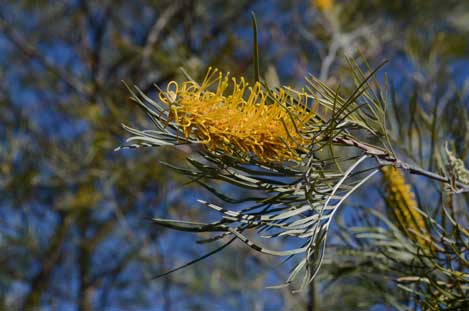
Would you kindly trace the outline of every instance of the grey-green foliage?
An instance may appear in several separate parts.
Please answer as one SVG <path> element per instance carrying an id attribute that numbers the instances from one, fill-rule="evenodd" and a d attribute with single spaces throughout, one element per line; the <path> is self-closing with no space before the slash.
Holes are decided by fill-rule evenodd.
<path id="1" fill-rule="evenodd" d="M 402 224 L 388 215 L 389 211 L 398 208 L 385 199 L 381 204 L 368 204 L 354 208 L 355 216 L 342 219 L 340 227 L 340 238 L 345 245 L 344 254 L 351 249 L 356 253 L 353 260 L 356 264 L 351 274 L 367 278 L 376 275 L 385 275 L 386 279 L 379 280 L 378 287 L 387 288 L 378 292 L 388 291 L 400 296 L 396 306 L 402 309 L 411 308 L 421 308 L 425 310 L 464 310 L 469 305 L 469 262 L 467 256 L 467 249 L 469 241 L 466 176 L 467 172 L 463 158 L 466 158 L 467 141 L 461 138 L 460 128 L 450 124 L 467 124 L 467 112 L 457 113 L 455 112 L 467 110 L 464 101 L 468 94 L 461 94 L 441 97 L 438 102 L 429 103 L 418 96 L 422 92 L 428 92 L 428 87 L 452 90 L 451 81 L 442 82 L 438 87 L 427 85 L 427 81 L 410 90 L 414 94 L 407 98 L 402 96 L 391 97 L 393 104 L 390 108 L 388 121 L 388 137 L 396 156 L 401 160 L 428 170 L 432 168 L 444 175 L 445 183 L 438 183 L 429 179 L 406 176 L 408 182 L 412 187 L 408 190 L 415 193 L 418 206 L 418 212 L 425 221 L 426 230 L 413 233 L 419 237 L 412 240 L 402 229 Z M 386 193 L 385 184 L 377 184 L 379 190 L 375 195 Z M 457 147 L 458 152 L 450 151 L 448 145 Z M 411 116 L 402 115 L 406 109 L 410 110 Z M 341 262 L 340 255 L 331 261 Z M 428 242 L 423 244 L 418 242 L 419 238 Z M 397 101 L 410 104 L 399 106 Z M 369 262 L 367 266 L 359 265 L 364 261 Z M 433 104 L 429 110 L 427 104 Z M 351 256 L 342 256 L 345 260 Z"/>
<path id="2" fill-rule="evenodd" d="M 206 265 L 154 281 L 150 278 L 176 266 L 188 257 L 198 257 L 201 246 L 188 247 L 184 235 L 178 235 L 176 244 L 162 227 L 141 225 L 156 213 L 160 216 L 203 219 L 213 219 L 204 210 L 189 207 L 184 194 L 194 195 L 191 188 L 180 188 L 181 179 L 156 164 L 156 159 L 183 161 L 181 153 L 166 152 L 169 148 L 135 154 L 116 154 L 111 151 L 121 142 L 122 132 L 118 123 L 147 124 L 127 101 L 128 94 L 120 81 L 128 81 L 147 91 L 152 89 L 152 84 L 180 78 L 177 67 L 183 65 L 196 77 L 206 64 L 243 74 L 250 62 L 247 52 L 252 45 L 243 34 L 250 23 L 250 10 L 257 10 L 256 1 L 81 1 L 18 0 L 1 2 L 0 17 L 25 40 L 13 44 L 2 24 L 0 46 L 0 184 L 1 220 L 0 243 L 0 298 L 6 309 L 39 305 L 46 307 L 76 304 L 85 310 L 91 300 L 95 308 L 162 305 L 166 309 L 181 307 L 205 309 L 226 307 L 214 304 L 224 300 L 236 301 L 235 309 L 255 307 L 272 300 L 260 294 L 264 285 L 250 281 L 270 271 L 261 260 L 257 269 L 248 271 L 246 261 L 268 258 L 230 244 L 231 253 L 221 253 Z M 397 71 L 399 78 L 411 77 L 394 90 L 396 104 L 385 108 L 398 118 L 390 132 L 396 149 L 421 167 L 428 168 L 430 157 L 435 172 L 444 174 L 447 164 L 442 142 L 449 141 L 456 158 L 466 161 L 468 148 L 466 99 L 461 84 L 453 82 L 447 66 L 456 59 L 467 60 L 467 1 L 420 0 L 416 1 L 334 1 L 339 18 L 334 26 L 308 2 L 282 1 L 264 3 L 258 17 L 260 31 L 262 64 L 275 66 L 283 83 L 294 84 L 308 72 L 318 73 L 323 66 L 329 89 L 348 89 L 353 79 L 346 76 L 347 68 L 343 53 L 356 55 L 360 49 L 373 64 L 389 59 L 391 64 L 384 70 Z M 343 291 L 359 300 L 367 293 L 378 301 L 394 306 L 385 296 L 412 295 L 380 284 L 392 281 L 393 273 L 383 265 L 379 265 L 371 277 L 369 269 L 356 280 L 352 274 L 319 293 L 326 309 L 347 308 L 337 293 Z M 461 207 L 451 216 L 452 209 L 440 209 L 434 195 L 440 188 L 420 187 L 419 196 L 436 204 L 432 217 L 467 228 L 465 194 L 445 197 L 444 204 L 455 202 Z M 225 271 L 238 262 L 225 259 L 245 259 L 228 280 L 204 290 L 205 282 L 223 266 Z M 328 257 L 318 279 L 328 280 L 337 267 L 348 267 L 332 248 L 327 252 L 336 262 L 328 268 Z M 450 85 L 460 99 L 433 110 L 432 104 Z M 286 309 L 306 308 L 283 289 L 283 302 Z M 123 268 L 136 266 L 148 272 L 144 277 Z M 360 270 L 360 255 L 366 254 L 361 249 L 352 255 L 358 259 L 354 271 Z M 371 304 L 355 304 L 346 299 L 352 305 L 348 309 L 371 308 Z M 349 154 L 350 148 L 335 149 L 337 155 Z M 161 251 L 169 240 L 173 248 L 170 253 Z M 110 253 L 106 246 L 108 241 L 118 241 Z M 332 245 L 340 232 L 329 231 Z M 434 135 L 433 144 L 420 138 Z M 139 235 L 129 235 L 129 228 L 139 230 Z M 174 292 L 183 289 L 187 294 L 175 297 Z M 98 260 L 102 254 L 110 255 L 110 260 Z M 285 266 L 275 266 L 278 271 L 287 273 Z M 117 213 L 102 213 L 109 206 Z M 372 201 L 373 208 L 379 208 L 379 202 Z M 172 181 L 161 186 L 160 180 Z M 319 159 L 331 157 L 327 152 Z M 460 65 L 450 67 L 458 72 Z M 130 274 L 134 279 L 121 278 Z"/>
<path id="3" fill-rule="evenodd" d="M 183 231 L 200 232 L 212 232 L 212 236 L 202 242 L 211 242 L 225 238 L 237 238 L 255 250 L 265 254 L 288 257 L 300 255 L 298 262 L 285 283 L 302 289 L 314 279 L 321 265 L 326 247 L 327 233 L 338 209 L 350 195 L 376 173 L 377 169 L 357 171 L 362 162 L 374 156 L 389 160 L 393 158 L 385 146 L 384 111 L 382 99 L 375 95 L 380 89 L 372 89 L 368 82 L 374 71 L 365 76 L 355 64 L 352 71 L 356 73 L 356 89 L 346 99 L 316 79 L 309 80 L 310 96 L 318 107 L 318 115 L 306 124 L 300 125 L 307 128 L 308 138 L 312 143 L 308 152 L 297 163 L 275 162 L 265 163 L 253 156 L 249 160 L 215 150 L 196 147 L 199 143 L 193 133 L 185 138 L 177 122 L 171 121 L 169 108 L 147 96 L 137 89 L 137 94 L 132 91 L 132 98 L 147 114 L 153 121 L 154 127 L 140 130 L 124 126 L 131 134 L 127 148 L 188 144 L 199 150 L 186 158 L 191 167 L 185 168 L 179 163 L 164 163 L 169 167 L 189 177 L 227 204 L 222 206 L 202 200 L 198 201 L 207 207 L 220 213 L 219 220 L 206 223 L 156 218 L 155 222 L 166 227 Z M 256 230 L 259 237 L 266 239 L 281 239 L 292 238 L 297 246 L 286 250 L 276 250 L 253 241 L 249 233 Z M 247 191 L 244 197 L 234 198 L 213 185 L 213 181 L 220 181 Z M 357 133 L 365 137 L 366 133 L 374 137 L 379 146 L 375 146 L 359 138 Z M 285 88 L 294 96 L 300 93 L 290 88 Z M 347 154 L 340 156 L 341 150 L 352 150 Z M 176 96 L 172 100 L 176 106 L 180 99 Z M 266 93 L 279 91 L 266 87 Z M 296 103 L 279 103 L 288 107 Z M 302 280 L 300 284 L 296 283 L 297 278 Z M 229 205 L 236 205 L 230 210 Z"/>
<path id="4" fill-rule="evenodd" d="M 230 237 L 237 238 L 256 250 L 267 254 L 285 256 L 304 254 L 286 282 L 289 286 L 298 275 L 303 274 L 302 288 L 315 277 L 324 258 L 325 243 L 333 216 L 345 198 L 377 171 L 373 171 L 366 177 L 350 178 L 354 169 L 367 157 L 375 157 L 381 165 L 393 165 L 445 184 L 451 184 L 451 176 L 457 176 L 456 192 L 467 192 L 467 188 L 458 173 L 449 174 L 445 169 L 447 162 L 439 153 L 442 149 L 437 140 L 444 135 L 438 117 L 440 112 L 438 106 L 430 112 L 419 104 L 418 90 L 410 98 L 409 112 L 402 116 L 402 107 L 397 107 L 392 88 L 390 93 L 362 73 L 358 64 L 352 64 L 352 79 L 355 85 L 348 98 L 314 77 L 308 80 L 307 88 L 310 95 L 321 107 L 318 113 L 320 117 L 319 137 L 311 147 L 311 151 L 295 171 L 287 166 L 280 167 L 262 164 L 253 159 L 248 163 L 216 152 L 212 153 L 202 150 L 199 157 L 188 158 L 192 168 L 171 167 L 193 178 L 198 182 L 228 204 L 253 202 L 244 209 L 231 210 L 226 207 L 202 201 L 204 205 L 222 214 L 220 220 L 210 223 L 183 222 L 175 220 L 155 219 L 158 224 L 185 231 L 204 232 L 221 232 L 206 241 Z M 392 229 L 385 231 L 382 224 L 366 224 L 362 227 L 342 228 L 361 246 L 371 245 L 370 257 L 375 261 L 371 267 L 377 276 L 384 272 L 393 281 L 395 265 L 423 271 L 437 262 L 438 250 L 458 246 L 450 252 L 458 259 L 464 246 L 464 239 L 437 247 L 429 261 L 422 268 L 415 261 L 422 251 L 418 245 L 412 245 L 385 216 L 371 210 L 371 214 Z M 163 138 L 174 134 L 166 124 L 164 107 L 139 95 L 133 97 L 155 120 L 155 124 L 160 124 L 156 132 L 129 130 L 134 134 L 132 147 L 168 144 Z M 288 236 L 307 240 L 300 247 L 284 251 L 277 251 L 259 245 L 243 232 L 256 228 L 259 233 L 272 230 L 273 234 L 262 234 L 261 237 L 274 238 Z M 254 192 L 279 194 L 270 197 L 253 195 L 237 200 L 208 184 L 205 180 L 220 180 Z M 428 296 L 434 288 L 426 286 L 427 294 L 422 295 L 415 289 L 409 292 L 427 305 L 445 298 Z M 405 309 L 400 303 L 407 298 L 395 299 L 383 292 L 387 287 L 378 282 L 377 290 L 388 304 Z M 344 145 L 353 150 L 353 156 L 364 154 L 364 158 L 350 162 L 343 155 Z M 463 279 L 455 300 L 456 306 L 462 302 L 466 290 Z M 432 215 L 424 214 L 428 222 L 437 227 L 439 221 L 447 222 L 444 218 L 436 219 Z M 457 232 L 463 232 L 459 219 L 450 216 L 449 220 L 455 227 Z M 450 230 L 435 233 L 440 239 L 455 233 Z M 452 268 L 442 268 L 443 273 L 453 274 Z M 437 273 L 429 282 L 439 282 Z M 172 144 L 188 142 L 173 139 Z M 299 94 L 294 88 L 286 88 L 292 93 Z M 285 178 L 281 181 L 269 179 L 269 177 Z M 398 280 L 416 280 L 404 277 Z M 360 259 L 359 251 L 353 255 Z M 317 192 L 322 195 L 310 195 Z M 389 99 L 390 104 L 384 104 Z"/>

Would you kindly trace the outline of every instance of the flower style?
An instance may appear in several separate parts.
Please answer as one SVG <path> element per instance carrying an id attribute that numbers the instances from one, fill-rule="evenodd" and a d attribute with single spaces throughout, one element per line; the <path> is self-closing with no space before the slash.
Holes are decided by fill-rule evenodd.
<path id="1" fill-rule="evenodd" d="M 224 75 L 216 69 L 210 68 L 203 81 L 200 85 L 193 81 L 187 81 L 179 85 L 174 81 L 169 83 L 166 91 L 161 91 L 159 97 L 163 104 L 167 106 L 169 113 L 166 121 L 176 123 L 186 138 L 194 138 L 209 151 L 238 157 L 246 161 L 254 156 L 260 163 L 290 161 L 301 162 L 301 155 L 307 152 L 312 140 L 308 135 L 309 131 L 307 123 L 315 116 L 314 110 L 306 94 L 302 93 L 292 95 L 282 88 L 275 91 L 267 91 L 258 81 L 251 87 L 242 76 L 239 80 L 229 74 Z"/>

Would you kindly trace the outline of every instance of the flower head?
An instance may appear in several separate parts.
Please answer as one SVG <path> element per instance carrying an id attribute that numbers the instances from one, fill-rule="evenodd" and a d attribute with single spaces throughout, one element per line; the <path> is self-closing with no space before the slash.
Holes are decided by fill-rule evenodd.
<path id="1" fill-rule="evenodd" d="M 333 6 L 334 5 L 334 1 L 332 0 L 313 0 L 314 5 L 320 10 L 324 12 L 329 11 Z"/>
<path id="2" fill-rule="evenodd" d="M 179 85 L 174 81 L 169 84 L 166 92 L 160 92 L 160 99 L 169 109 L 168 121 L 175 122 L 182 131 L 185 137 L 195 138 L 210 151 L 239 157 L 245 159 L 255 156 L 258 162 L 301 161 L 301 152 L 306 152 L 311 140 L 307 135 L 307 124 L 315 115 L 309 106 L 307 94 L 292 95 L 284 89 L 280 89 L 274 92 L 268 91 L 257 81 L 252 87 L 242 77 L 238 80 L 228 74 L 224 75 L 216 69 L 210 69 L 200 85 L 193 81 L 187 81 Z"/>
<path id="3" fill-rule="evenodd" d="M 414 240 L 423 250 L 428 250 L 429 242 L 424 236 L 430 237 L 426 225 L 425 220 L 418 210 L 418 206 L 413 192 L 410 186 L 406 182 L 404 175 L 401 171 L 394 167 L 389 166 L 382 168 L 383 180 L 386 187 L 386 198 L 392 214 L 397 222 L 398 225 L 405 235 L 412 240 Z"/>

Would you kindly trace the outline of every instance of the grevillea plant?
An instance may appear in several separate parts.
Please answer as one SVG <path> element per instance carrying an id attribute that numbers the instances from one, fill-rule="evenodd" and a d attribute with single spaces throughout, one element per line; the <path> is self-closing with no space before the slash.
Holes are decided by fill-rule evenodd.
<path id="1" fill-rule="evenodd" d="M 204 201 L 200 203 L 221 213 L 221 220 L 210 223 L 197 223 L 160 219 L 154 220 L 161 225 L 187 231 L 215 233 L 211 241 L 228 237 L 237 238 L 256 250 L 268 254 L 281 256 L 304 255 L 286 283 L 290 283 L 299 275 L 304 276 L 302 284 L 307 284 L 315 275 L 323 257 L 327 232 L 336 210 L 352 192 L 378 171 L 377 169 L 356 173 L 358 166 L 375 153 L 383 156 L 389 154 L 386 150 L 360 142 L 354 138 L 351 131 L 363 130 L 379 138 L 381 129 L 371 127 L 363 121 L 365 109 L 355 102 L 358 94 L 346 101 L 322 84 L 310 80 L 309 92 L 285 88 L 271 89 L 257 81 L 250 87 L 244 78 L 230 78 L 214 69 L 210 69 L 201 84 L 191 80 L 182 83 L 170 82 L 166 91 L 159 90 L 159 102 L 137 91 L 132 97 L 148 114 L 154 122 L 155 129 L 142 131 L 128 127 L 124 127 L 135 136 L 128 138 L 130 148 L 145 146 L 159 146 L 189 144 L 199 148 L 187 159 L 193 168 L 171 167 L 189 176 L 229 204 L 242 203 L 248 206 L 238 211 Z M 287 237 L 299 239 L 300 247 L 284 250 L 273 250 L 253 241 L 247 234 L 251 230 L 263 231 L 262 238 Z M 249 191 L 245 198 L 231 198 L 210 185 L 210 180 L 218 180 Z M 334 147 L 358 145 L 360 152 L 348 151 L 345 157 L 335 155 Z M 369 113 L 374 116 L 376 125 L 382 117 L 382 107 L 366 108 Z"/>
<path id="2" fill-rule="evenodd" d="M 271 255 L 298 259 L 288 278 L 282 286 L 293 285 L 301 289 L 314 279 L 324 259 L 328 232 L 335 215 L 347 198 L 381 169 L 385 180 L 386 196 L 390 206 L 394 206 L 394 219 L 399 224 L 401 235 L 415 242 L 427 255 L 439 248 L 428 233 L 427 222 L 418 210 L 414 195 L 397 168 L 448 184 L 456 191 L 463 192 L 468 190 L 467 185 L 453 176 L 442 176 L 404 162 L 396 156 L 386 126 L 386 94 L 372 78 L 378 68 L 366 74 L 351 60 L 350 63 L 355 80 L 355 90 L 345 97 L 314 77 L 306 77 L 306 85 L 300 90 L 288 87 L 271 87 L 259 77 L 258 60 L 255 56 L 255 78 L 251 84 L 243 77 L 232 77 L 211 67 L 200 83 L 185 73 L 187 80 L 180 83 L 172 80 L 165 90 L 158 88 L 158 97 L 153 99 L 136 88 L 130 90 L 133 99 L 153 121 L 153 128 L 141 130 L 127 126 L 123 127 L 133 135 L 127 139 L 128 144 L 119 148 L 130 148 L 190 145 L 192 152 L 187 158 L 189 166 L 178 163 L 163 163 L 206 188 L 225 203 L 221 204 L 199 200 L 201 204 L 219 213 L 217 221 L 199 222 L 168 219 L 153 219 L 158 224 L 175 230 L 211 233 L 203 242 L 226 241 L 223 245 L 210 253 L 189 263 L 193 263 L 219 251 L 236 239 L 257 251 Z M 292 241 L 284 245 L 296 245 L 286 249 L 273 249 L 266 246 L 262 239 L 287 239 Z M 237 198 L 225 192 L 223 183 L 239 189 Z M 254 55 L 258 55 L 255 42 Z"/>

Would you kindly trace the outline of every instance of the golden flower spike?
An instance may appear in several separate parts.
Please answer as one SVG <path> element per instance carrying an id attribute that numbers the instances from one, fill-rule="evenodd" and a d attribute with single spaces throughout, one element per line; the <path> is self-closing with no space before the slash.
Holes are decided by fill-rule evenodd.
<path id="1" fill-rule="evenodd" d="M 381 169 L 383 174 L 383 179 L 386 189 L 386 199 L 391 213 L 397 223 L 399 228 L 405 236 L 417 243 L 418 246 L 426 253 L 432 248 L 431 243 L 431 237 L 429 233 L 423 216 L 419 213 L 417 203 L 413 192 L 410 186 L 406 182 L 404 175 L 400 170 L 392 166 L 386 166 Z"/>
<path id="2" fill-rule="evenodd" d="M 332 9 L 333 5 L 334 5 L 334 1 L 332 0 L 312 0 L 313 4 L 321 11 L 326 12 Z"/>

